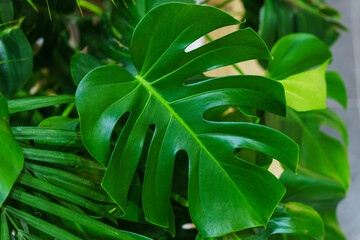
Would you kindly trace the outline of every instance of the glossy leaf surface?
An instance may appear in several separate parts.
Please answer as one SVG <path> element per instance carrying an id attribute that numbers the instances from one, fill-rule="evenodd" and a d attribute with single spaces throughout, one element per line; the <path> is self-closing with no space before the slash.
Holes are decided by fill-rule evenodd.
<path id="1" fill-rule="evenodd" d="M 124 212 L 126 211 L 127 197 L 139 162 L 147 131 L 153 125 L 155 129 L 148 149 L 142 196 L 142 202 L 146 219 L 150 222 L 165 227 L 171 227 L 173 219 L 170 198 L 175 156 L 181 149 L 186 151 L 190 164 L 188 193 L 190 214 L 196 226 L 204 236 L 213 237 L 255 226 L 265 225 L 283 194 L 283 189 L 274 176 L 267 171 L 236 157 L 232 152 L 237 148 L 247 148 L 270 155 L 295 171 L 297 162 L 297 146 L 287 137 L 274 130 L 257 124 L 229 122 L 225 123 L 206 121 L 202 115 L 209 109 L 220 106 L 235 106 L 253 108 L 284 115 L 285 111 L 284 91 L 280 83 L 259 76 L 233 76 L 209 79 L 195 83 L 186 83 L 189 78 L 206 71 L 238 62 L 256 58 L 263 59 L 269 58 L 268 50 L 260 38 L 250 29 L 239 30 L 204 46 L 186 53 L 185 48 L 200 37 L 209 32 L 220 27 L 240 23 L 229 15 L 212 7 L 176 3 L 160 5 L 148 13 L 137 26 L 132 37 L 131 51 L 133 62 L 139 74 L 135 77 L 121 67 L 113 65 L 100 67 L 90 72 L 80 83 L 76 93 L 76 103 L 79 111 L 81 131 L 85 145 L 91 154 L 107 168 L 102 185 Z M 110 152 L 110 137 L 118 120 L 130 113 L 125 125 L 120 133 L 114 151 Z"/>
<path id="2" fill-rule="evenodd" d="M 308 111 L 326 108 L 326 73 L 327 61 L 319 67 L 315 69 L 300 73 L 292 75 L 280 81 L 285 89 L 286 101 L 288 106 L 298 111 Z"/>
<path id="3" fill-rule="evenodd" d="M 275 44 L 271 51 L 273 58 L 269 63 L 267 70 L 270 77 L 277 80 L 281 80 L 292 75 L 302 72 L 311 68 L 322 64 L 330 58 L 331 58 L 331 53 L 327 45 L 325 44 L 319 39 L 313 35 L 309 34 L 301 33 L 296 34 L 292 34 L 282 38 Z"/>
<path id="4" fill-rule="evenodd" d="M 284 239 L 303 240 L 305 239 L 322 240 L 324 236 L 324 227 L 321 218 L 317 212 L 309 206 L 295 202 L 290 202 L 283 204 L 279 204 L 275 210 L 275 211 L 268 223 L 266 229 L 260 227 L 239 232 L 216 238 L 211 238 L 208 240 L 229 240 L 233 239 L 250 240 L 279 239 Z M 196 240 L 204 239 L 199 235 Z"/>
<path id="5" fill-rule="evenodd" d="M 331 53 L 328 47 L 318 38 L 310 34 L 299 33 L 283 37 L 276 43 L 271 51 L 273 58 L 269 63 L 267 71 L 270 77 L 281 82 L 285 89 L 286 99 L 287 105 L 297 111 L 301 112 L 327 108 L 326 107 L 326 96 L 327 92 L 326 81 L 326 68 L 331 57 Z"/>
<path id="6" fill-rule="evenodd" d="M 8 111 L 7 106 L 7 102 L 0 92 L 0 157 L 1 161 L 0 174 L 0 207 L 6 199 L 12 187 L 21 171 L 23 167 L 24 160 L 21 148 L 16 141 L 14 137 L 10 128 Z"/>

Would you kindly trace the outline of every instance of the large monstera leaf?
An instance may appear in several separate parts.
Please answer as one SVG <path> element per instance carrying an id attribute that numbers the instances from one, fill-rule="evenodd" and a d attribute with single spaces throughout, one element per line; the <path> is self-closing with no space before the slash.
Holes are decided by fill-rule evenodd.
<path id="1" fill-rule="evenodd" d="M 179 3 L 170 3 L 158 6 L 149 12 L 140 22 L 135 29 L 130 50 L 133 62 L 138 72 L 138 76 L 133 76 L 122 67 L 115 65 L 102 66 L 88 73 L 80 83 L 76 93 L 76 104 L 79 112 L 82 136 L 85 145 L 94 158 L 107 167 L 102 186 L 125 213 L 129 191 L 143 151 L 146 147 L 144 143 L 150 129 L 154 129 L 146 159 L 146 167 L 143 179 L 142 202 L 146 220 L 154 224 L 173 230 L 173 215 L 170 201 L 175 157 L 179 151 L 185 151 L 189 159 L 189 180 L 188 193 L 189 209 L 192 220 L 203 236 L 208 237 L 218 236 L 251 227 L 265 225 L 284 193 L 284 188 L 274 176 L 266 170 L 237 157 L 233 154 L 235 149 L 244 148 L 262 152 L 280 161 L 291 169 L 296 171 L 298 147 L 290 138 L 270 128 L 260 125 L 242 122 L 214 122 L 203 118 L 207 110 L 221 106 L 237 106 L 257 109 L 283 115 L 286 109 L 284 90 L 280 83 L 260 76 L 232 76 L 196 81 L 190 79 L 206 71 L 249 59 L 269 59 L 269 53 L 266 46 L 254 31 L 250 29 L 239 30 L 190 52 L 184 51 L 190 44 L 205 34 L 223 26 L 239 24 L 237 20 L 224 12 L 212 7 Z M 110 143 L 113 130 L 119 120 L 125 122 L 112 152 Z"/>

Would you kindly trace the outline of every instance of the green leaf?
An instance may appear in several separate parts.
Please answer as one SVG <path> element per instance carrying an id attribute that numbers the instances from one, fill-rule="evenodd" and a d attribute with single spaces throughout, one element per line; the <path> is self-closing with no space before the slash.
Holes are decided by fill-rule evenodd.
<path id="1" fill-rule="evenodd" d="M 40 191 L 44 192 L 53 196 L 59 197 L 72 203 L 90 210 L 97 213 L 101 216 L 105 217 L 112 221 L 116 223 L 113 217 L 104 210 L 101 205 L 96 204 L 89 200 L 71 192 L 59 187 L 53 185 L 45 181 L 38 179 L 26 174 L 23 174 L 19 176 L 18 182 L 24 185 L 29 186 Z"/>
<path id="2" fill-rule="evenodd" d="M 35 217 L 27 213 L 9 206 L 6 207 L 6 212 L 15 217 L 24 221 L 31 226 L 49 235 L 59 239 L 79 240 L 81 239 L 77 237 L 72 234 L 45 221 Z"/>
<path id="3" fill-rule="evenodd" d="M 346 190 L 349 184 L 349 166 L 347 160 L 346 146 L 338 140 L 323 132 L 323 131 L 320 127 L 325 125 L 333 128 L 343 137 L 343 141 L 347 144 L 347 134 L 345 126 L 341 119 L 328 109 L 302 113 L 297 113 L 294 111 L 288 110 L 289 115 L 287 119 L 286 118 L 287 123 L 283 125 L 283 128 L 288 135 L 298 143 L 301 150 L 299 164 L 303 167 L 309 170 L 332 178 L 337 181 L 338 181 Z"/>
<path id="4" fill-rule="evenodd" d="M 32 97 L 10 100 L 8 102 L 9 114 L 14 113 L 31 110 L 62 104 L 70 103 L 74 101 L 74 96 L 68 95 L 58 95 L 56 96 L 50 96 Z"/>
<path id="5" fill-rule="evenodd" d="M 77 194 L 96 201 L 107 202 L 112 202 L 103 190 L 96 184 L 94 182 L 66 171 L 54 168 L 48 167 L 43 166 L 30 163 L 26 163 L 26 168 L 32 172 L 36 176 L 40 178 L 45 179 L 49 182 L 57 186 L 61 187 L 70 191 Z"/>
<path id="6" fill-rule="evenodd" d="M 287 134 L 291 137 L 299 144 L 300 150 L 299 168 L 297 176 L 286 169 L 280 179 L 287 190 L 283 201 L 295 201 L 304 203 L 314 208 L 321 216 L 324 223 L 326 234 L 326 239 L 345 239 L 342 234 L 336 219 L 336 207 L 339 201 L 344 198 L 350 180 L 349 167 L 347 156 L 347 134 L 345 126 L 341 119 L 334 113 L 328 109 L 303 113 L 299 113 L 289 110 L 287 120 L 280 122 L 283 132 Z M 338 139 L 323 132 L 322 126 L 328 126 L 335 130 L 341 138 Z"/>
<path id="7" fill-rule="evenodd" d="M 271 51 L 272 57 L 273 55 L 273 60 L 269 62 L 268 69 L 268 73 L 271 78 L 278 80 L 282 80 L 290 76 L 304 71 L 314 67 L 322 64 L 326 61 L 331 58 L 331 53 L 329 49 L 323 42 L 313 35 L 309 34 L 301 33 L 296 34 L 292 34 L 282 38 L 275 44 Z"/>
<path id="8" fill-rule="evenodd" d="M 51 202 L 39 197 L 34 196 L 17 189 L 13 189 L 15 190 L 11 193 L 11 197 L 16 200 L 33 207 L 60 217 L 81 225 L 87 228 L 91 232 L 100 236 L 109 237 L 117 239 L 130 240 L 145 239 L 149 239 L 149 238 L 133 233 L 125 231 L 119 230 L 99 221 L 93 219 L 86 215 L 77 212 L 59 205 Z M 60 238 L 63 239 L 70 239 L 68 238 Z"/>
<path id="9" fill-rule="evenodd" d="M 233 153 L 236 148 L 247 148 L 270 155 L 295 170 L 297 163 L 297 147 L 292 140 L 276 131 L 261 125 L 246 123 L 206 121 L 202 115 L 211 108 L 222 106 L 235 106 L 259 109 L 285 115 L 284 89 L 280 83 L 258 76 L 233 76 L 209 79 L 194 83 L 186 83 L 189 78 L 206 71 L 238 62 L 256 58 L 269 59 L 269 53 L 265 45 L 256 33 L 250 29 L 239 30 L 192 51 L 185 52 L 186 47 L 202 36 L 218 28 L 239 23 L 235 18 L 213 7 L 175 3 L 159 5 L 149 12 L 136 27 L 132 38 L 131 49 L 132 58 L 139 75 L 134 77 L 122 67 L 114 65 L 100 67 L 88 73 L 80 83 L 76 93 L 76 103 L 80 117 L 80 127 L 85 145 L 94 158 L 107 167 L 102 186 L 125 212 L 130 187 L 139 162 L 146 135 L 152 125 L 155 129 L 147 154 L 142 196 L 142 204 L 147 221 L 166 228 L 170 227 L 173 222 L 172 208 L 170 201 L 175 155 L 181 150 L 185 150 L 190 162 L 188 194 L 190 215 L 196 226 L 203 235 L 209 237 L 218 236 L 243 229 L 266 224 L 284 192 L 283 188 L 272 174 L 261 168 L 236 157 Z M 110 150 L 110 137 L 118 120 L 125 117 L 130 112 L 112 154 Z"/>
<path id="10" fill-rule="evenodd" d="M 77 168 L 90 168 L 102 170 L 105 170 L 105 168 L 93 160 L 73 154 L 63 152 L 46 150 L 26 148 L 23 148 L 23 151 L 25 159 L 29 159 L 33 161 L 38 161 L 42 162 L 59 164 L 64 165 L 73 166 Z"/>
<path id="11" fill-rule="evenodd" d="M 325 234 L 324 231 L 324 226 L 321 217 L 315 210 L 308 206 L 297 202 L 289 202 L 287 203 L 279 204 L 264 230 L 264 228 L 255 228 L 231 234 L 216 238 L 211 238 L 211 240 L 230 240 L 234 239 L 247 240 L 282 239 L 304 240 L 305 239 L 322 240 Z M 197 240 L 203 239 L 199 234 Z"/>
<path id="12" fill-rule="evenodd" d="M 82 53 L 78 53 L 74 54 L 71 60 L 71 74 L 75 85 L 78 86 L 78 85 L 83 77 L 89 72 L 95 68 L 100 66 L 103 65 L 101 61 L 94 57 L 88 54 Z"/>
<path id="13" fill-rule="evenodd" d="M 325 77 L 328 61 L 319 67 L 315 69 L 289 76 L 285 79 L 280 81 L 284 87 L 285 91 L 287 105 L 297 111 L 303 112 L 304 111 L 308 111 L 326 108 L 326 82 Z"/>
<path id="14" fill-rule="evenodd" d="M 33 64 L 33 59 L 32 50 L 30 45 L 26 37 L 20 28 L 7 28 L 0 32 L 0 91 L 8 98 L 15 94 L 19 90 L 21 89 L 30 76 L 32 72 Z"/>
<path id="15" fill-rule="evenodd" d="M 340 30 L 345 30 L 347 29 L 334 19 L 337 18 L 336 12 L 332 11 L 329 7 L 327 9 L 323 1 L 312 1 L 311 4 L 303 0 L 281 1 L 283 0 L 266 0 L 264 5 L 261 10 L 260 15 L 259 33 L 269 47 L 272 47 L 277 41 L 280 38 L 293 33 L 308 33 L 313 34 L 326 43 L 326 44 L 331 45 L 338 38 Z"/>
<path id="16" fill-rule="evenodd" d="M 81 144 L 81 136 L 79 132 L 72 130 L 62 129 L 58 129 L 38 127 L 13 127 L 11 128 L 14 134 L 16 139 L 23 140 L 46 140 L 50 141 L 69 142 L 70 144 L 74 144 L 76 145 Z"/>
<path id="17" fill-rule="evenodd" d="M 10 240 L 10 234 L 7 220 L 5 210 L 4 208 L 1 208 L 0 217 L 0 240 Z"/>
<path id="18" fill-rule="evenodd" d="M 322 240 L 324 236 L 324 226 L 320 216 L 315 210 L 310 207 L 300 203 L 293 202 L 289 202 L 284 204 L 279 204 L 273 215 L 266 228 L 266 235 L 270 236 L 276 234 L 290 234 L 299 235 L 299 239 L 303 239 L 302 237 L 308 236 L 316 240 Z"/>
<path id="19" fill-rule="evenodd" d="M 14 15 L 14 11 L 12 3 L 12 0 L 4 0 L 0 1 L 0 23 L 8 22 L 9 21 L 13 20 Z"/>
<path id="20" fill-rule="evenodd" d="M 320 214 L 325 226 L 326 240 L 345 240 L 337 221 L 336 214 L 336 206 L 345 196 L 346 191 L 340 183 L 333 179 L 306 169 L 300 166 L 297 176 L 287 170 L 285 170 L 280 179 L 284 184 L 287 190 L 284 201 L 299 201 L 313 207 Z"/>
<path id="21" fill-rule="evenodd" d="M 71 118 L 63 116 L 54 116 L 45 119 L 39 123 L 38 127 L 57 129 L 64 130 L 68 129 L 71 130 L 75 130 L 77 127 L 78 129 L 79 121 L 77 118 Z"/>
<path id="22" fill-rule="evenodd" d="M 0 207 L 4 203 L 11 189 L 22 169 L 23 168 L 24 160 L 21 148 L 16 141 L 12 133 L 10 128 L 8 111 L 7 106 L 7 102 L 0 92 L 0 157 L 1 161 L 0 174 Z"/>
<path id="23" fill-rule="evenodd" d="M 335 100 L 345 108 L 347 107 L 347 94 L 345 85 L 339 73 L 332 71 L 327 71 L 326 74 L 327 95 L 327 96 Z"/>

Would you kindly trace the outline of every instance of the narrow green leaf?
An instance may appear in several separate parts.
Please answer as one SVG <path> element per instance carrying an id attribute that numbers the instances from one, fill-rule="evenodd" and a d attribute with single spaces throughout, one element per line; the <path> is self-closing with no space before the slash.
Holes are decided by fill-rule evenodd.
<path id="1" fill-rule="evenodd" d="M 101 236 L 110 237 L 118 239 L 128 240 L 145 239 L 149 239 L 149 238 L 133 233 L 125 231 L 119 230 L 99 221 L 93 219 L 85 215 L 69 209 L 46 200 L 29 194 L 21 191 L 17 189 L 13 189 L 15 190 L 11 193 L 11 197 L 16 200 L 33 207 L 68 220 L 81 225 L 85 227 L 93 233 Z M 72 239 L 70 238 L 64 238 L 67 239 Z"/>
<path id="2" fill-rule="evenodd" d="M 38 12 L 38 8 L 36 6 L 33 2 L 32 0 L 26 0 L 29 5 L 37 12 Z"/>
<path id="3" fill-rule="evenodd" d="M 34 127 L 11 127 L 12 130 L 16 139 L 23 140 L 41 140 L 62 141 L 68 141 L 72 143 L 80 143 L 81 141 L 81 134 L 78 132 L 73 130 L 55 129 L 48 128 Z"/>
<path id="4" fill-rule="evenodd" d="M 79 0 L 78 2 L 80 6 L 81 7 L 82 7 L 98 15 L 102 15 L 103 14 L 103 10 L 101 8 L 94 4 L 85 0 Z"/>
<path id="5" fill-rule="evenodd" d="M 80 206 L 88 209 L 94 212 L 99 214 L 100 216 L 105 217 L 112 221 L 116 223 L 115 219 L 103 209 L 101 205 L 96 204 L 89 200 L 79 196 L 78 195 L 59 187 L 53 185 L 45 181 L 38 179 L 26 174 L 21 174 L 17 181 L 22 184 L 33 188 L 46 193 L 54 196 L 59 197 L 67 201 Z"/>
<path id="6" fill-rule="evenodd" d="M 70 103 L 74 101 L 74 96 L 68 95 L 59 95 L 55 96 L 51 96 L 31 97 L 13 100 L 9 100 L 8 105 L 10 115 L 12 113 L 13 113 L 31 110 L 46 107 L 62 104 Z"/>
<path id="7" fill-rule="evenodd" d="M 81 239 L 64 230 L 33 216 L 27 213 L 14 208 L 10 206 L 6 206 L 6 212 L 15 217 L 19 219 L 24 221 L 31 226 L 49 235 L 59 239 L 75 240 L 79 240 Z M 21 192 L 18 192 L 18 190 L 14 190 L 16 191 L 14 192 L 19 194 L 15 195 L 21 197 Z M 14 194 L 15 193 L 12 193 L 12 198 Z M 43 199 L 39 198 L 37 198 L 41 200 Z"/>
<path id="8" fill-rule="evenodd" d="M 90 168 L 102 170 L 106 170 L 103 166 L 99 164 L 95 161 L 87 158 L 72 154 L 63 152 L 56 151 L 44 150 L 28 148 L 23 148 L 24 157 L 31 160 L 44 162 L 51 163 L 73 166 L 77 168 Z"/>
<path id="9" fill-rule="evenodd" d="M 10 234 L 8 224 L 6 217 L 5 208 L 1 208 L 0 217 L 0 225 L 1 223 L 0 232 L 0 240 L 10 240 Z"/>
<path id="10" fill-rule="evenodd" d="M 33 172 L 37 176 L 41 178 L 45 178 L 49 182 L 53 184 L 68 190 L 79 195 L 98 201 L 107 202 L 112 202 L 103 190 L 93 182 L 89 180 L 69 172 L 54 168 L 48 167 L 43 166 L 30 163 L 26 163 L 25 165 L 27 169 Z"/>
<path id="11" fill-rule="evenodd" d="M 26 240 L 42 240 L 44 239 L 35 236 L 26 232 L 22 231 L 21 230 L 21 234 L 25 237 Z M 20 232 L 19 230 L 18 232 Z"/>
<path id="12" fill-rule="evenodd" d="M 1 161 L 0 174 L 0 207 L 2 206 L 18 176 L 23 168 L 24 160 L 21 148 L 16 141 L 11 131 L 9 122 L 9 118 L 6 100 L 0 92 L 0 157 Z"/>

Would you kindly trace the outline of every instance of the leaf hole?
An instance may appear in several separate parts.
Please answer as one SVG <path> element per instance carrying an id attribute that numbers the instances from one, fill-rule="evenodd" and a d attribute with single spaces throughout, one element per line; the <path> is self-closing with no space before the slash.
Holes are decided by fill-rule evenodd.
<path id="1" fill-rule="evenodd" d="M 172 189 L 176 189 L 176 193 L 185 199 L 187 199 L 188 198 L 187 193 L 188 186 L 189 166 L 189 157 L 186 151 L 185 150 L 181 150 L 176 153 L 175 158 L 173 177 L 173 180 Z"/>
<path id="2" fill-rule="evenodd" d="M 208 121 L 219 122 L 244 122 L 257 123 L 259 119 L 259 118 L 255 116 L 255 113 L 253 109 L 247 109 L 248 112 L 242 111 L 239 110 L 239 107 L 235 106 L 218 106 L 209 109 L 205 111 L 202 118 Z"/>
<path id="3" fill-rule="evenodd" d="M 271 164 L 273 159 L 269 156 L 260 152 L 258 152 L 254 150 L 246 148 L 242 148 L 238 147 L 233 150 L 233 152 L 234 156 L 239 159 L 243 160 L 249 163 L 262 167 L 268 168 Z"/>
<path id="4" fill-rule="evenodd" d="M 147 158 L 150 146 L 156 130 L 155 124 L 151 124 L 148 128 L 146 133 L 142 150 L 138 167 L 138 171 L 140 179 L 141 185 L 143 182 L 143 181 L 146 165 Z"/>
<path id="5" fill-rule="evenodd" d="M 111 136 L 110 146 L 111 148 L 111 152 L 113 151 L 116 143 L 124 127 L 130 116 L 131 112 L 129 111 L 125 113 L 118 119 L 117 123 L 116 123 Z"/>
<path id="6" fill-rule="evenodd" d="M 227 26 L 216 29 L 202 36 L 196 40 L 194 41 L 186 47 L 185 52 L 188 53 L 197 49 L 211 42 L 221 38 L 237 30 L 238 30 L 238 25 L 230 25 L 232 26 Z"/>
<path id="7" fill-rule="evenodd" d="M 344 139 L 343 138 L 339 132 L 333 128 L 329 126 L 325 125 L 321 125 L 320 127 L 320 131 L 326 135 L 327 135 L 339 141 L 343 144 L 345 145 Z"/>

